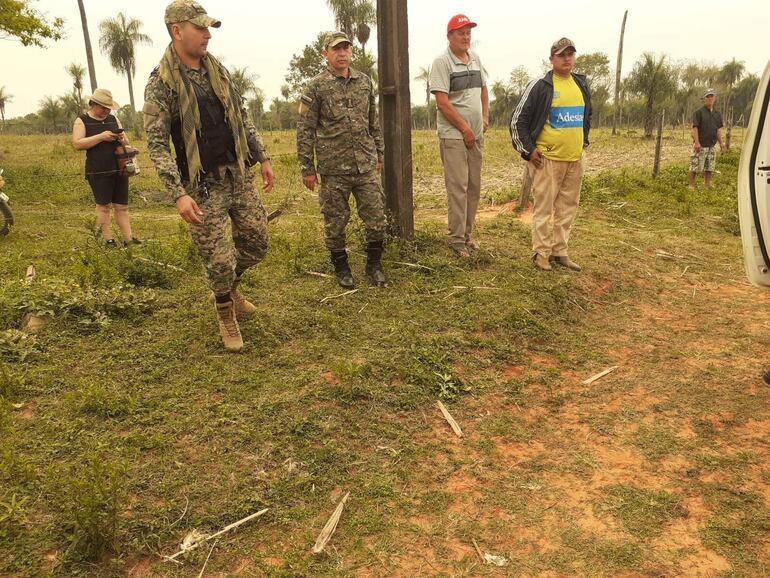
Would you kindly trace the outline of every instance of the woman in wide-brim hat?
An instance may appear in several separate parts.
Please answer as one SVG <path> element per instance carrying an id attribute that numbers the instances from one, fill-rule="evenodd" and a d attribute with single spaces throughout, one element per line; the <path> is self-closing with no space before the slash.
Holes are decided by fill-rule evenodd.
<path id="1" fill-rule="evenodd" d="M 85 176 L 93 192 L 96 205 L 96 219 L 107 247 L 117 247 L 112 234 L 110 208 L 114 211 L 115 222 L 120 230 L 124 245 L 142 243 L 132 235 L 128 210 L 128 177 L 120 176 L 114 148 L 119 144 L 127 144 L 127 138 L 118 119 L 110 112 L 121 107 L 113 100 L 110 90 L 99 88 L 88 99 L 88 111 L 77 118 L 74 122 L 72 136 L 73 147 L 77 150 L 86 150 Z"/>

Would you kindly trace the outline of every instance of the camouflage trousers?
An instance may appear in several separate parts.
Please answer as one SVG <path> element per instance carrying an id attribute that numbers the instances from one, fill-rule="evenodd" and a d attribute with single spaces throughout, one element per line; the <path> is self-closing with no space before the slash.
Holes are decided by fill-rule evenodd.
<path id="1" fill-rule="evenodd" d="M 229 293 L 234 280 L 236 268 L 241 272 L 263 260 L 267 252 L 268 245 L 266 213 L 258 193 L 254 188 L 253 174 L 249 168 L 244 178 L 235 166 L 220 167 L 220 180 L 208 175 L 198 188 L 186 187 L 187 192 L 196 202 L 203 213 L 202 225 L 190 224 L 189 228 L 194 242 L 203 262 L 210 288 L 217 295 Z M 232 243 L 229 239 L 232 232 Z"/>
<path id="2" fill-rule="evenodd" d="M 694 148 L 690 158 L 690 172 L 698 173 L 714 171 L 716 155 L 716 146 L 710 147 L 702 147 L 698 153 Z"/>
<path id="3" fill-rule="evenodd" d="M 363 174 L 345 175 L 321 175 L 321 185 L 319 198 L 321 210 L 324 217 L 324 230 L 326 247 L 331 250 L 341 250 L 346 248 L 346 239 L 345 230 L 350 218 L 349 200 L 351 192 L 355 199 L 357 211 L 366 228 L 366 237 L 369 242 L 385 240 L 387 226 L 386 222 L 384 196 L 379 183 L 379 176 L 374 170 Z"/>

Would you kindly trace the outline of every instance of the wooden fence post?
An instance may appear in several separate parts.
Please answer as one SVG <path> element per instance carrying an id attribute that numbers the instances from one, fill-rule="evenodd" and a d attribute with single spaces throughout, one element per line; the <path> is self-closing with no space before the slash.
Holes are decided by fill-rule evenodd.
<path id="1" fill-rule="evenodd" d="M 657 135 L 653 168 L 652 173 L 652 178 L 655 179 L 659 176 L 660 168 L 660 160 L 662 144 L 662 137 L 665 115 L 665 110 L 661 112 L 658 120 Z"/>

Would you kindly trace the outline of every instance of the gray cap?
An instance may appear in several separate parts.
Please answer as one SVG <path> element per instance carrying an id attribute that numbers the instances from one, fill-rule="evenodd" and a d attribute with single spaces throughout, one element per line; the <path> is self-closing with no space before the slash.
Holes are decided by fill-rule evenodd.
<path id="1" fill-rule="evenodd" d="M 577 50 L 574 44 L 569 38 L 563 37 L 558 40 L 552 44 L 550 52 L 551 56 L 556 55 L 563 53 L 566 49 L 571 47 L 573 50 Z"/>
<path id="2" fill-rule="evenodd" d="M 714 89 L 710 88 L 707 88 L 703 94 L 703 98 L 704 98 L 711 95 L 715 95 L 715 93 Z"/>

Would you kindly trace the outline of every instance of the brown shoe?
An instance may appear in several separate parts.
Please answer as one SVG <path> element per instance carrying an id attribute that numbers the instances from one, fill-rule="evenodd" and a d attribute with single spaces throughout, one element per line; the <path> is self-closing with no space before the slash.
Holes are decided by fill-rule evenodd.
<path id="1" fill-rule="evenodd" d="M 579 272 L 583 269 L 579 265 L 574 262 L 567 256 L 551 256 L 550 261 L 551 263 L 565 267 L 570 270 Z"/>
<path id="2" fill-rule="evenodd" d="M 548 258 L 538 253 L 533 255 L 533 262 L 535 266 L 542 270 L 551 271 L 552 267 L 550 263 Z"/>
<path id="3" fill-rule="evenodd" d="M 472 239 L 468 239 L 467 241 L 466 239 L 466 248 L 470 251 L 476 251 L 480 249 L 480 246 L 478 242 Z"/>
<path id="4" fill-rule="evenodd" d="M 235 310 L 233 301 L 220 304 L 215 302 L 215 308 L 217 315 L 219 329 L 225 348 L 229 351 L 237 352 L 242 350 L 243 346 L 243 340 L 235 314 Z"/>

